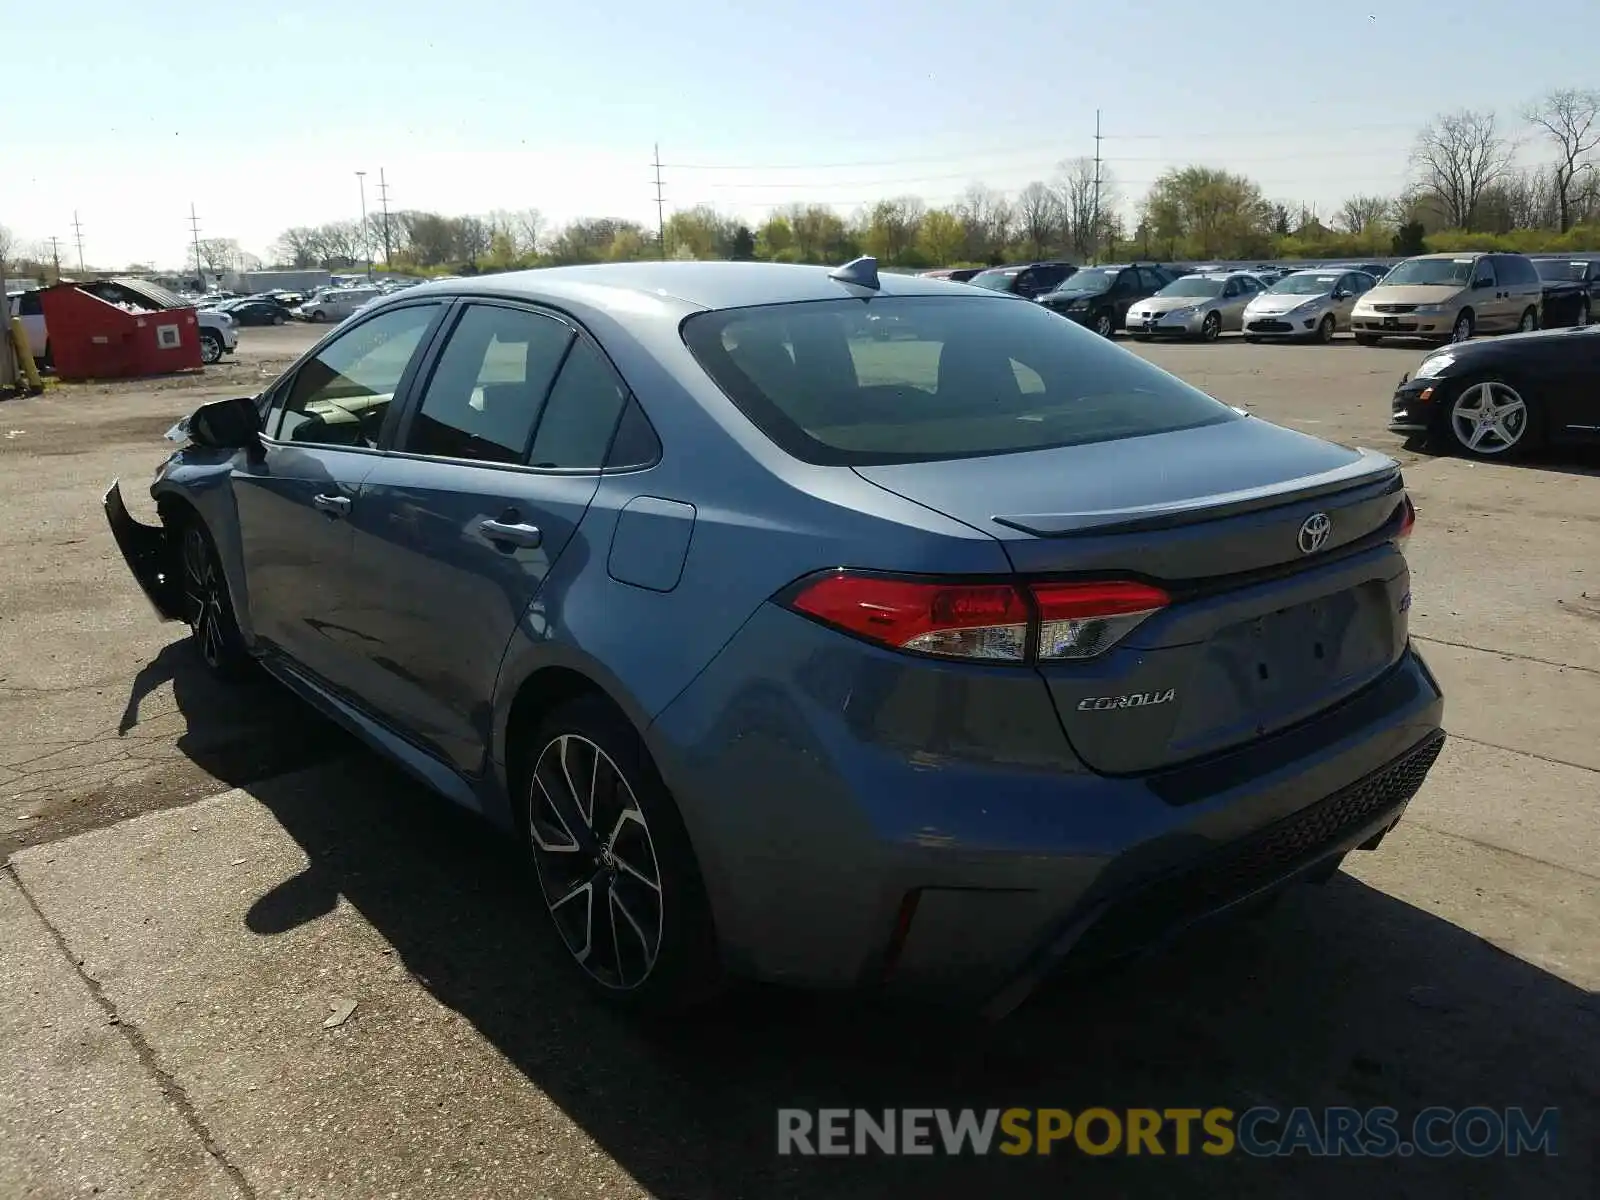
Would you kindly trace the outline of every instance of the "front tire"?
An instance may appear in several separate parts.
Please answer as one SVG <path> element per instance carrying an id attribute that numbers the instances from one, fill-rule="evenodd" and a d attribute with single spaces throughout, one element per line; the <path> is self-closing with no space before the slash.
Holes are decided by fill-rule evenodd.
<path id="1" fill-rule="evenodd" d="M 1475 330 L 1475 322 L 1474 315 L 1469 311 L 1463 311 L 1458 317 L 1452 328 L 1450 343 L 1459 344 L 1470 340 Z"/>
<path id="2" fill-rule="evenodd" d="M 1329 344 L 1334 340 L 1336 323 L 1335 318 L 1332 314 L 1326 314 L 1318 324 L 1315 336 L 1316 341 L 1320 344 Z"/>
<path id="3" fill-rule="evenodd" d="M 197 515 L 179 526 L 185 617 L 191 632 L 191 637 L 208 671 L 216 678 L 230 682 L 246 678 L 253 664 L 238 626 L 220 557 L 206 527 Z"/>
<path id="4" fill-rule="evenodd" d="M 530 743 L 522 776 L 519 819 L 535 869 L 539 893 L 555 932 L 592 990 L 611 1003 L 649 1009 L 681 1009 L 710 997 L 721 983 L 712 916 L 697 862 L 679 812 L 634 728 L 617 712 L 598 697 L 584 697 L 558 709 L 541 722 Z"/>
<path id="5" fill-rule="evenodd" d="M 201 362 L 206 365 L 213 365 L 222 359 L 224 351 L 223 341 L 219 335 L 209 330 L 201 330 L 200 335 Z"/>
<path id="6" fill-rule="evenodd" d="M 1446 413 L 1445 422 L 1452 444 L 1468 457 L 1478 459 L 1507 459 L 1516 457 L 1537 442 L 1537 415 L 1531 404 L 1509 383 L 1499 377 L 1485 377 L 1469 381 L 1457 392 Z"/>
<path id="7" fill-rule="evenodd" d="M 1223 323 L 1219 312 L 1210 312 L 1203 320 L 1200 335 L 1202 342 L 1215 342 L 1219 340 Z"/>
<path id="8" fill-rule="evenodd" d="M 1095 333 L 1104 338 L 1111 339 L 1114 335 L 1114 322 L 1111 313 L 1102 311 L 1094 317 L 1093 326 Z"/>
<path id="9" fill-rule="evenodd" d="M 281 326 L 285 324 L 285 316 L 281 313 L 275 313 L 271 320 L 271 324 L 275 326 Z"/>

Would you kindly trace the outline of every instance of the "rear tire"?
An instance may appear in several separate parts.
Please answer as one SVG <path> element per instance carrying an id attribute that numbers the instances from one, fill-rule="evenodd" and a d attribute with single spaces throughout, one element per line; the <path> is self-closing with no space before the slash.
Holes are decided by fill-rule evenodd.
<path id="1" fill-rule="evenodd" d="M 722 982 L 713 919 L 697 861 L 676 805 L 633 726 L 605 700 L 586 695 L 558 708 L 538 724 L 523 756 L 516 801 L 518 821 L 553 930 L 591 990 L 611 1004 L 654 1011 L 678 1011 L 715 996 Z"/>
<path id="2" fill-rule="evenodd" d="M 221 360 L 224 352 L 224 345 L 221 337 L 213 331 L 207 330 L 200 330 L 200 346 L 202 363 L 206 365 L 213 365 Z"/>
<path id="3" fill-rule="evenodd" d="M 1589 302 L 1585 301 L 1579 308 L 1575 322 L 1578 327 L 1584 327 L 1588 325 L 1592 318 L 1591 310 Z"/>
<path id="4" fill-rule="evenodd" d="M 1539 326 L 1538 313 L 1533 307 L 1528 307 L 1521 316 L 1516 332 L 1523 333 L 1537 330 Z"/>
<path id="5" fill-rule="evenodd" d="M 275 313 L 272 318 L 271 323 L 275 326 L 282 326 L 285 322 L 285 316 L 281 313 Z"/>

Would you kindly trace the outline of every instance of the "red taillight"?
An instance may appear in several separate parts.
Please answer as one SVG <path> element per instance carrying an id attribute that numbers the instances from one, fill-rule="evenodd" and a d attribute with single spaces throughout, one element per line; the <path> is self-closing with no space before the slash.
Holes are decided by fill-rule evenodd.
<path id="1" fill-rule="evenodd" d="M 1025 657 L 1029 620 L 1028 605 L 1019 591 L 1010 585 L 951 583 L 896 579 L 839 572 L 816 579 L 793 597 L 792 608 L 857 635 L 900 649 L 952 657 L 1020 661 Z"/>
<path id="2" fill-rule="evenodd" d="M 1403 498 L 1402 504 L 1401 525 L 1396 535 L 1396 539 L 1404 539 L 1410 536 L 1416 522 L 1416 509 L 1408 495 Z"/>
<path id="3" fill-rule="evenodd" d="M 1026 660 L 1031 640 L 1042 660 L 1090 658 L 1108 649 L 1148 617 L 1171 602 L 1167 592 L 1149 585 L 1128 581 L 1031 584 L 1027 588 L 1006 584 L 912 580 L 839 571 L 817 578 L 801 588 L 789 602 L 794 609 L 826 623 L 893 648 L 944 657 L 1017 662 Z"/>

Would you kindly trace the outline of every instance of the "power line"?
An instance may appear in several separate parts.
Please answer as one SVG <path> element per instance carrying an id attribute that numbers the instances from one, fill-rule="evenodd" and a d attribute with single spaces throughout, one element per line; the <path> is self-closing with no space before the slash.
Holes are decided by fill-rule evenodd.
<path id="1" fill-rule="evenodd" d="M 195 205 L 191 201 L 191 211 L 190 222 L 192 227 L 197 279 L 198 279 L 203 289 L 205 283 L 200 238 L 200 220 L 195 210 Z"/>
<path id="2" fill-rule="evenodd" d="M 857 167 L 896 166 L 915 163 L 961 162 L 979 158 L 1014 157 L 1053 157 L 1059 153 L 1059 142 L 1051 142 L 923 156 L 913 156 L 828 162 L 751 164 L 747 163 L 662 163 L 663 168 L 690 171 L 747 171 L 826 170 Z M 1252 141 L 1273 138 L 1306 139 L 1309 135 L 1305 128 L 1272 131 L 1205 131 L 1196 133 L 1130 134 L 1101 133 L 1101 141 L 1173 141 L 1187 144 L 1199 141 Z M 1415 131 L 1415 123 L 1396 123 L 1343 127 L 1339 132 L 1347 134 L 1400 130 Z M 1309 150 L 1300 152 L 1300 157 L 1325 157 L 1329 152 Z M 1284 154 L 1261 155 L 1261 160 L 1284 158 Z"/>
<path id="3" fill-rule="evenodd" d="M 389 191 L 383 168 L 380 168 L 380 177 L 378 187 L 382 217 L 382 229 L 384 244 L 385 266 L 387 271 L 392 268 L 391 240 L 389 206 Z"/>
<path id="4" fill-rule="evenodd" d="M 654 181 L 658 214 L 658 247 L 661 260 L 666 260 L 666 251 L 664 217 L 664 201 L 662 171 L 662 164 L 659 151 L 659 142 L 654 147 L 653 165 L 655 170 Z"/>

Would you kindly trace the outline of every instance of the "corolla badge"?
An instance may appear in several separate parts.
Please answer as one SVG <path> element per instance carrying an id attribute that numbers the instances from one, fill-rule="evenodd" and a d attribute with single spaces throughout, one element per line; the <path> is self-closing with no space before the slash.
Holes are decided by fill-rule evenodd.
<path id="1" fill-rule="evenodd" d="M 1309 555 L 1315 553 L 1323 548 L 1331 534 L 1332 522 L 1326 513 L 1318 512 L 1311 515 L 1302 523 L 1298 535 L 1298 546 L 1302 554 Z"/>
<path id="2" fill-rule="evenodd" d="M 1172 702 L 1175 698 L 1175 688 L 1155 691 L 1109 696 L 1091 697 L 1080 700 L 1076 707 L 1080 711 L 1099 711 L 1123 709 L 1164 704 Z"/>

